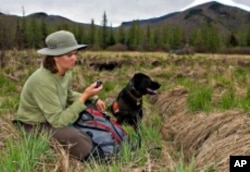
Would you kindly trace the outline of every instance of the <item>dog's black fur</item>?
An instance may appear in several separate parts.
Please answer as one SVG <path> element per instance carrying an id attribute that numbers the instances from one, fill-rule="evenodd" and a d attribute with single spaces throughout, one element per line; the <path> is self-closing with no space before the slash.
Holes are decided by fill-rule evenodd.
<path id="1" fill-rule="evenodd" d="M 121 124 L 126 123 L 132 126 L 136 129 L 138 126 L 143 116 L 143 112 L 142 108 L 143 102 L 142 97 L 147 94 L 153 95 L 156 94 L 156 90 L 157 90 L 162 86 L 157 82 L 152 80 L 148 75 L 141 73 L 136 73 L 130 80 L 126 86 L 119 92 L 118 96 L 111 106 L 111 111 L 113 115 L 117 118 L 117 122 Z"/>

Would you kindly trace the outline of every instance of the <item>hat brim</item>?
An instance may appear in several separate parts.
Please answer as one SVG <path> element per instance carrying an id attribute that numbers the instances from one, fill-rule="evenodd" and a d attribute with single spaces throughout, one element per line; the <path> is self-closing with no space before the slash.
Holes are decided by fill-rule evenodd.
<path id="1" fill-rule="evenodd" d="M 77 50 L 83 49 L 87 47 L 89 45 L 83 44 L 79 44 L 81 45 L 78 45 L 70 47 L 58 49 L 58 48 L 53 49 L 49 48 L 44 48 L 37 51 L 39 54 L 51 56 L 56 56 L 66 54 L 72 51 Z"/>

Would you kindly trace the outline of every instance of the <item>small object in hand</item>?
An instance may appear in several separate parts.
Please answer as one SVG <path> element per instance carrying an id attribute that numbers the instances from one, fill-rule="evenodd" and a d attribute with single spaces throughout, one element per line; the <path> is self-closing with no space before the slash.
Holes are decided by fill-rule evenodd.
<path id="1" fill-rule="evenodd" d="M 96 84 L 95 88 L 97 88 L 101 85 L 102 85 L 103 82 L 100 80 L 96 82 Z"/>

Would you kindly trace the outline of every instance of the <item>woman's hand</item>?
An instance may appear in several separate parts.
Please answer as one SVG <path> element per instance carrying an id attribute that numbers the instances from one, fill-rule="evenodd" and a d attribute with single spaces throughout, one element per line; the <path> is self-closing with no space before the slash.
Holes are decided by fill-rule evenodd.
<path id="1" fill-rule="evenodd" d="M 81 102 L 85 103 L 86 101 L 87 100 L 91 97 L 98 94 L 102 89 L 104 87 L 101 85 L 98 87 L 96 87 L 96 83 L 97 82 L 93 83 L 88 87 L 86 88 L 82 94 L 79 99 Z"/>
<path id="2" fill-rule="evenodd" d="M 103 111 L 101 112 L 105 111 L 106 107 L 105 103 L 103 103 L 105 102 L 100 99 L 98 99 L 95 104 L 98 110 Z"/>

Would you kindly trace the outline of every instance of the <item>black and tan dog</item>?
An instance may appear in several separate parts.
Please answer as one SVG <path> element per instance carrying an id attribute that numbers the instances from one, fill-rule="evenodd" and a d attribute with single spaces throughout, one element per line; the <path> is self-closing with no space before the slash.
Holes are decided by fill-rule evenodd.
<path id="1" fill-rule="evenodd" d="M 116 118 L 117 118 L 117 122 L 121 124 L 126 123 L 134 127 L 136 130 L 143 116 L 143 111 L 142 107 L 143 105 L 143 101 L 142 97 L 147 94 L 153 95 L 157 93 L 156 90 L 160 88 L 161 85 L 157 82 L 153 81 L 148 75 L 141 73 L 136 73 L 130 80 L 126 86 L 119 92 L 118 96 L 114 102 L 113 102 L 111 107 L 111 111 Z"/>

